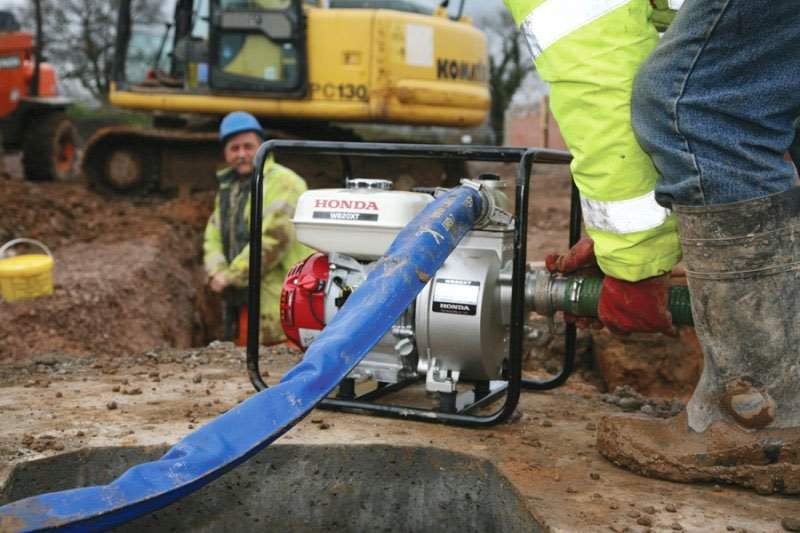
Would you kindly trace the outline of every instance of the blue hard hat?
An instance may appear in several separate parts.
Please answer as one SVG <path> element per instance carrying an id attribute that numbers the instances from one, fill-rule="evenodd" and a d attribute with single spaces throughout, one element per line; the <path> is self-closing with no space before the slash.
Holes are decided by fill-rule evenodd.
<path id="1" fill-rule="evenodd" d="M 245 132 L 252 131 L 257 132 L 263 139 L 263 130 L 257 119 L 249 113 L 241 111 L 236 111 L 230 113 L 223 118 L 220 124 L 219 135 L 220 140 L 224 143 L 233 135 Z"/>

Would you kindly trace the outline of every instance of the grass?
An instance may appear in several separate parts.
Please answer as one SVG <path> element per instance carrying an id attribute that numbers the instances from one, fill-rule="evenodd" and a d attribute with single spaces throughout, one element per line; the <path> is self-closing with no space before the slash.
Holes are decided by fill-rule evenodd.
<path id="1" fill-rule="evenodd" d="M 148 127 L 152 126 L 152 114 L 126 110 L 115 108 L 107 105 L 101 106 L 91 106 L 81 103 L 77 103 L 70 106 L 67 110 L 67 114 L 71 119 L 77 123 L 82 122 L 101 122 L 105 123 Z"/>

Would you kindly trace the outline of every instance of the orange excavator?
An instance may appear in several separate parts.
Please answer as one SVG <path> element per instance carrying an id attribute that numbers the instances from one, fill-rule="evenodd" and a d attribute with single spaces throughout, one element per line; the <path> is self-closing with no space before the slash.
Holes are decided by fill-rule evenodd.
<path id="1" fill-rule="evenodd" d="M 31 33 L 22 31 L 12 12 L 0 11 L 0 129 L 3 150 L 22 150 L 24 174 L 27 179 L 37 181 L 69 179 L 76 175 L 76 149 L 78 138 L 77 131 L 65 112 L 72 101 L 58 94 L 56 73 L 52 65 L 41 61 Z"/>

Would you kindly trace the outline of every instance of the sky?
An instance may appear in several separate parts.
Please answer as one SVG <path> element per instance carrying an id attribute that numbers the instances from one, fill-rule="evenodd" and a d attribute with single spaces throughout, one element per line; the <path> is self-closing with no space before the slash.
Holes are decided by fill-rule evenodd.
<path id="1" fill-rule="evenodd" d="M 465 14 L 475 17 L 491 13 L 501 9 L 505 9 L 505 7 L 502 0 L 466 0 L 465 8 L 464 10 Z M 451 4 L 458 6 L 458 0 L 451 0 Z M 433 2 L 434 6 L 437 2 Z"/>
<path id="2" fill-rule="evenodd" d="M 465 0 L 465 13 L 472 16 L 482 15 L 500 9 L 505 9 L 502 0 Z M 0 0 L 0 9 L 9 9 L 26 3 L 31 0 Z M 441 2 L 435 0 L 423 0 L 432 6 L 436 5 Z M 451 4 L 458 5 L 459 0 L 451 0 Z M 96 0 L 99 1 L 106 1 L 104 0 Z"/>

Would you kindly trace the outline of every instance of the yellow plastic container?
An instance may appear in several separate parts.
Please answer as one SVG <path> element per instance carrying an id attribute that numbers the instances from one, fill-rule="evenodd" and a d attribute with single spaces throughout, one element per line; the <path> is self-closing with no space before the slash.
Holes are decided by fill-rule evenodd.
<path id="1" fill-rule="evenodd" d="M 0 297 L 7 302 L 26 299 L 52 294 L 53 290 L 53 270 L 54 262 L 50 250 L 41 242 L 30 239 L 14 239 L 0 247 Z M 19 243 L 31 243 L 43 249 L 46 254 L 27 254 L 4 258 L 6 251 Z"/>

